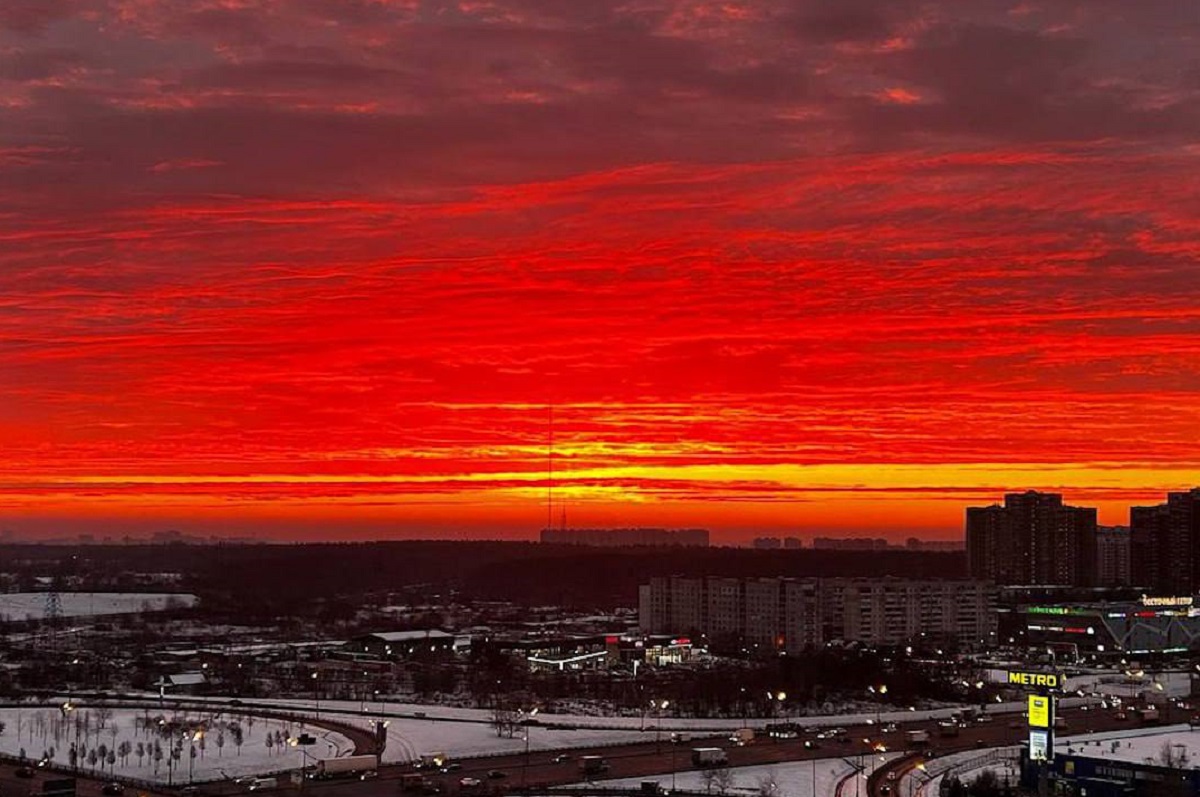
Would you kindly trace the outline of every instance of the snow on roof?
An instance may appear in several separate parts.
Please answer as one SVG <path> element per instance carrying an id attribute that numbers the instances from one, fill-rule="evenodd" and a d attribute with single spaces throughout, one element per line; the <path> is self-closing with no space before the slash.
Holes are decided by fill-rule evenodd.
<path id="1" fill-rule="evenodd" d="M 1169 745 L 1177 756 L 1181 752 L 1186 755 L 1186 760 L 1193 762 L 1200 761 L 1200 730 L 1184 726 L 1168 726 L 1154 731 L 1132 732 L 1120 738 L 1109 737 L 1098 740 L 1070 738 L 1056 742 L 1056 748 L 1059 753 L 1072 751 L 1076 754 L 1132 763 L 1161 765 L 1164 745 Z"/>
<path id="2" fill-rule="evenodd" d="M 414 631 L 379 632 L 365 635 L 366 637 L 378 639 L 387 642 L 397 642 L 412 641 L 432 639 L 453 639 L 453 635 L 439 630 L 418 630 Z"/>
<path id="3" fill-rule="evenodd" d="M 166 686 L 192 686 L 204 684 L 206 680 L 202 672 L 189 672 L 167 675 L 164 679 Z"/>

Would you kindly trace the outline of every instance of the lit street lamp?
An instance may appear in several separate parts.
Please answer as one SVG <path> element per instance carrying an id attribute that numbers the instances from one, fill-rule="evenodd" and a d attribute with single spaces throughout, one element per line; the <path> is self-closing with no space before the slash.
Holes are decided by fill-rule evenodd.
<path id="1" fill-rule="evenodd" d="M 530 761 L 530 745 L 531 721 L 537 714 L 539 709 L 536 707 L 526 714 L 523 710 L 519 712 L 519 721 L 524 728 L 524 758 L 522 767 L 521 784 L 523 788 L 526 783 L 527 771 Z"/>
<path id="2" fill-rule="evenodd" d="M 656 748 L 656 753 L 661 754 L 661 719 L 662 713 L 670 704 L 670 700 L 651 700 L 650 707 L 654 710 L 655 714 Z"/>
<path id="3" fill-rule="evenodd" d="M 868 686 L 868 692 L 876 697 L 877 714 L 876 715 L 876 724 L 880 724 L 881 720 L 881 702 L 882 696 L 886 695 L 888 691 L 888 685 L 884 684 L 877 687 L 873 685 Z"/>

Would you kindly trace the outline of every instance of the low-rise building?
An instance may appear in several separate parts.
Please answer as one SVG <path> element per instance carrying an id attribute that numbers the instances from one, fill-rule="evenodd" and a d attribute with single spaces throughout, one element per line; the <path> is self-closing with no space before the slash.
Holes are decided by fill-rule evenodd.
<path id="1" fill-rule="evenodd" d="M 749 650 L 765 653 L 784 651 L 793 652 L 835 641 L 895 646 L 915 639 L 952 640 L 968 646 L 986 645 L 996 637 L 995 590 L 990 584 L 980 581 L 846 578 L 812 579 L 766 578 L 745 579 L 714 577 L 696 579 L 669 577 L 653 579 L 640 590 L 642 616 L 638 622 L 643 633 L 701 634 L 711 639 L 737 639 Z"/>
<path id="2" fill-rule="evenodd" d="M 368 655 L 383 659 L 396 659 L 408 657 L 421 653 L 449 652 L 455 648 L 455 635 L 436 629 L 381 632 L 367 634 L 356 637 L 345 643 L 344 648 L 347 652 Z"/>
<path id="3" fill-rule="evenodd" d="M 1091 655 L 1099 657 L 1121 658 L 1131 655 L 1190 653 L 1200 651 L 1200 610 L 1196 607 L 1192 596 L 1166 597 L 1145 596 L 1141 601 L 1105 602 L 1078 604 L 1030 605 L 1021 610 L 1028 644 L 1039 649 L 1063 650 L 1076 656 Z"/>

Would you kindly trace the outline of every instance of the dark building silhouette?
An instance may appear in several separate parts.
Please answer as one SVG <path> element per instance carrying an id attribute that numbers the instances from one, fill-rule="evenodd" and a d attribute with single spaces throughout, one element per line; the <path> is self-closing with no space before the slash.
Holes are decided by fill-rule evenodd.
<path id="1" fill-rule="evenodd" d="M 1046 584 L 1091 586 L 1096 582 L 1096 509 L 1064 505 L 1061 495 L 1029 491 L 1004 495 L 1004 505 L 968 508 L 966 512 L 966 538 L 969 572 L 972 578 L 986 579 L 1002 584 Z"/>
<path id="2" fill-rule="evenodd" d="M 1132 507 L 1130 517 L 1131 539 L 1131 575 L 1134 583 L 1161 595 L 1193 595 L 1200 587 L 1200 487 L 1189 491 L 1168 493 L 1166 503 L 1152 506 Z"/>
<path id="3" fill-rule="evenodd" d="M 1098 526 L 1096 537 L 1096 573 L 1094 586 L 1103 587 L 1116 587 L 1129 586 L 1131 582 L 1131 534 L 1129 526 Z"/>
<path id="4" fill-rule="evenodd" d="M 620 528 L 566 529 L 547 528 L 540 532 L 541 543 L 549 543 L 603 547 L 638 546 L 672 546 L 705 547 L 709 545 L 709 531 L 705 529 Z"/>

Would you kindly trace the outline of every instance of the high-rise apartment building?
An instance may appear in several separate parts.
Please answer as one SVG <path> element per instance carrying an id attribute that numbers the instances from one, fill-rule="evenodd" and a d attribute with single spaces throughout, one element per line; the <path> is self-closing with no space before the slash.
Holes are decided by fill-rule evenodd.
<path id="1" fill-rule="evenodd" d="M 1096 575 L 1094 586 L 1103 587 L 1112 587 L 1129 586 L 1131 582 L 1131 534 L 1129 526 L 1098 526 L 1095 540 L 1096 558 Z"/>
<path id="2" fill-rule="evenodd" d="M 991 580 L 1002 584 L 1093 585 L 1096 578 L 1096 509 L 1064 505 L 1061 495 L 1031 491 L 1006 495 L 1003 506 L 973 507 L 966 511 L 966 537 L 969 572 L 972 577 Z"/>
<path id="3" fill-rule="evenodd" d="M 642 613 L 639 624 L 646 633 L 706 634 L 710 640 L 736 641 L 750 649 L 765 653 L 784 651 L 793 653 L 834 640 L 880 645 L 898 645 L 920 639 L 959 642 L 968 646 L 990 641 L 996 624 L 994 589 L 986 582 L 850 578 L 808 579 L 768 578 L 741 579 L 712 577 L 701 579 L 655 578 L 640 590 Z M 695 614 L 695 607 L 703 608 L 699 617 Z"/>
<path id="4" fill-rule="evenodd" d="M 1186 492 L 1173 492 L 1168 494 L 1166 503 L 1152 506 L 1132 507 L 1130 515 L 1131 543 L 1131 576 L 1134 584 L 1160 595 L 1191 596 L 1200 588 L 1200 487 Z"/>

